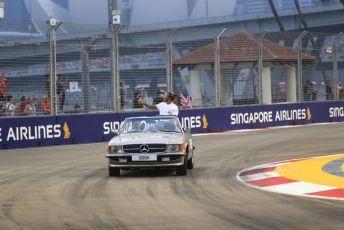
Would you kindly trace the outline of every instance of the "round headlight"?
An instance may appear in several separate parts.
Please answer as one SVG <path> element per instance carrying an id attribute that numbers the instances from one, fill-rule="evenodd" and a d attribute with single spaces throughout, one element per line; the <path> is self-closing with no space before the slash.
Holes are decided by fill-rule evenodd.
<path id="1" fill-rule="evenodd" d="M 184 144 L 168 144 L 166 147 L 166 152 L 170 153 L 175 152 L 183 152 L 184 150 Z"/>
<path id="2" fill-rule="evenodd" d="M 123 148 L 123 146 L 109 146 L 110 150 L 110 153 L 114 153 L 119 154 L 120 153 L 124 153 Z"/>

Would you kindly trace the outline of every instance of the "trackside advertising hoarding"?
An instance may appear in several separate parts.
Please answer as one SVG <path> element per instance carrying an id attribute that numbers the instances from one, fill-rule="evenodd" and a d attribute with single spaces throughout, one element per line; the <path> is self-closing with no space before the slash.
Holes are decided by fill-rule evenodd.
<path id="1" fill-rule="evenodd" d="M 183 127 L 191 128 L 193 134 L 198 133 L 219 132 L 232 130 L 264 128 L 276 126 L 297 125 L 314 123 L 335 122 L 340 122 L 344 121 L 344 102 L 320 102 L 315 103 L 280 104 L 272 105 L 250 106 L 222 108 L 198 109 L 181 110 L 179 115 L 180 121 Z M 0 149 L 6 149 L 72 144 L 108 141 L 112 138 L 111 129 L 118 129 L 121 123 L 126 117 L 141 116 L 154 116 L 158 115 L 158 111 L 151 111 L 149 112 L 121 113 L 95 114 L 42 117 L 20 118 L 4 118 L 0 119 Z"/>

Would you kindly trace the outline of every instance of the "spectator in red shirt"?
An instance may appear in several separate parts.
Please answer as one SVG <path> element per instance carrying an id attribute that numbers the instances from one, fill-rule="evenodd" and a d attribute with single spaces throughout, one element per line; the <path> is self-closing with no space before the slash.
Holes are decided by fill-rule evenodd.
<path id="1" fill-rule="evenodd" d="M 49 115 L 51 112 L 51 104 L 49 98 L 46 96 L 44 96 L 42 104 L 42 108 L 45 115 Z"/>
<path id="2" fill-rule="evenodd" d="M 26 115 L 25 110 L 27 104 L 28 104 L 27 100 L 25 96 L 22 96 L 19 103 L 17 107 L 19 111 L 19 115 Z"/>
<path id="3" fill-rule="evenodd" d="M 6 101 L 7 86 L 6 85 L 6 75 L 2 73 L 0 73 L 0 102 L 1 102 L 5 103 Z"/>

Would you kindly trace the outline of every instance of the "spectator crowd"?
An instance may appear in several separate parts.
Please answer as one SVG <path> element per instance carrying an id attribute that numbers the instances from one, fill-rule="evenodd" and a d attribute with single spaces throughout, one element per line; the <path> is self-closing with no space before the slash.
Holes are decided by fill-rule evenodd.
<path id="1" fill-rule="evenodd" d="M 20 99 L 15 100 L 12 95 L 8 93 L 6 75 L 0 72 L 0 117 L 24 116 L 45 115 L 51 115 L 51 103 L 48 96 L 39 97 L 37 96 L 25 97 L 27 96 L 21 96 Z M 65 90 L 63 86 L 59 86 L 60 82 L 57 85 L 58 97 L 62 99 L 59 100 L 59 107 L 63 109 L 64 99 L 64 94 Z"/>
<path id="2" fill-rule="evenodd" d="M 9 95 L 5 96 L 5 103 L 1 103 L 0 110 L 0 115 L 3 116 L 9 117 L 16 116 L 24 116 L 45 115 L 49 115 L 51 111 L 51 104 L 49 99 L 46 95 L 42 98 L 40 98 L 35 96 L 29 97 L 22 96 L 17 102 L 14 101 L 12 95 Z"/>

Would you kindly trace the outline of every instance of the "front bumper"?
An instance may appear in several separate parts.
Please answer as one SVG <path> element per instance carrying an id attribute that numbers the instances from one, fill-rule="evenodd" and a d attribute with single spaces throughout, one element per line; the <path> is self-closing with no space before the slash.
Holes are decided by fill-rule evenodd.
<path id="1" fill-rule="evenodd" d="M 162 154 L 157 153 L 157 160 L 155 161 L 133 161 L 132 158 L 133 155 L 140 155 L 138 154 L 106 154 L 105 157 L 110 159 L 109 160 L 109 167 L 120 168 L 152 168 L 163 167 L 161 168 L 175 167 L 180 166 L 184 164 L 184 159 L 187 155 L 180 153 L 172 153 L 174 154 L 160 153 Z M 164 161 L 161 159 L 168 157 L 169 157 L 170 161 Z M 126 159 L 126 162 L 123 162 L 123 159 Z"/>

